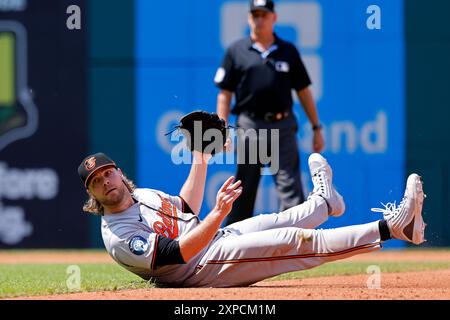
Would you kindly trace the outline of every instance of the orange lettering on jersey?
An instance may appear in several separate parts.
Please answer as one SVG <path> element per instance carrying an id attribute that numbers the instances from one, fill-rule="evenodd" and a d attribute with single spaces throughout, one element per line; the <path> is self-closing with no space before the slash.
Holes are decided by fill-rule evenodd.
<path id="1" fill-rule="evenodd" d="M 178 237 L 178 225 L 176 220 L 177 216 L 177 208 L 171 203 L 167 199 L 163 198 L 159 195 L 161 202 L 161 207 L 160 209 L 164 214 L 158 211 L 155 213 L 162 218 L 162 221 L 158 221 L 153 223 L 153 228 L 155 232 L 164 236 L 171 239 L 174 239 Z"/>

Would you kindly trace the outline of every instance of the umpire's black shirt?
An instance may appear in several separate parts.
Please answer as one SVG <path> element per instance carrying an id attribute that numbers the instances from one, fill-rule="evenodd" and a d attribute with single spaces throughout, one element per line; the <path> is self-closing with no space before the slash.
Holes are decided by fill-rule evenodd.
<path id="1" fill-rule="evenodd" d="M 236 102 L 232 110 L 233 115 L 246 111 L 262 114 L 268 112 L 283 112 L 291 109 L 293 104 L 291 90 L 295 88 L 296 92 L 312 84 L 297 49 L 290 43 L 275 36 L 274 44 L 265 52 L 261 52 L 255 45 L 250 37 L 239 40 L 231 45 L 227 50 L 221 67 L 217 72 L 214 81 L 218 87 L 235 93 Z"/>

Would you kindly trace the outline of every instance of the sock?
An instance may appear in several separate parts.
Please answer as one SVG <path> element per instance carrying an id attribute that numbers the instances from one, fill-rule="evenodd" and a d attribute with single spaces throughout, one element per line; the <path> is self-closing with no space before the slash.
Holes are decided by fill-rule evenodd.
<path id="1" fill-rule="evenodd" d="M 379 221 L 379 229 L 381 240 L 381 241 L 385 241 L 390 239 L 392 238 L 388 227 L 387 221 L 383 219 Z"/>

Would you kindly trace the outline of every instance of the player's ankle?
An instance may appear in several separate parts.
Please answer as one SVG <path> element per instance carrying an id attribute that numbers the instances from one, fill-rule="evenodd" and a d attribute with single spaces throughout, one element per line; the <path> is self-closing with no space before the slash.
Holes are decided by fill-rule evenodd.
<path id="1" fill-rule="evenodd" d="M 386 220 L 382 219 L 383 220 L 379 220 L 379 224 L 378 224 L 380 236 L 381 241 L 386 241 L 393 238 L 392 237 L 392 236 Z"/>

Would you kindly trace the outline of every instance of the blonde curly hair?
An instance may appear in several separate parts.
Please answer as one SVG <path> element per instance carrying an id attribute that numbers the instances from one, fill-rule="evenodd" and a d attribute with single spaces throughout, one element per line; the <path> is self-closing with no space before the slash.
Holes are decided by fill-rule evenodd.
<path id="1" fill-rule="evenodd" d="M 83 211 L 89 213 L 96 215 L 102 215 L 104 212 L 104 208 L 99 201 L 98 201 L 93 197 L 90 194 L 88 199 L 83 206 Z M 130 192 L 131 193 L 133 193 L 136 188 L 136 186 L 133 181 L 129 179 L 123 174 L 122 179 L 125 185 Z"/>

